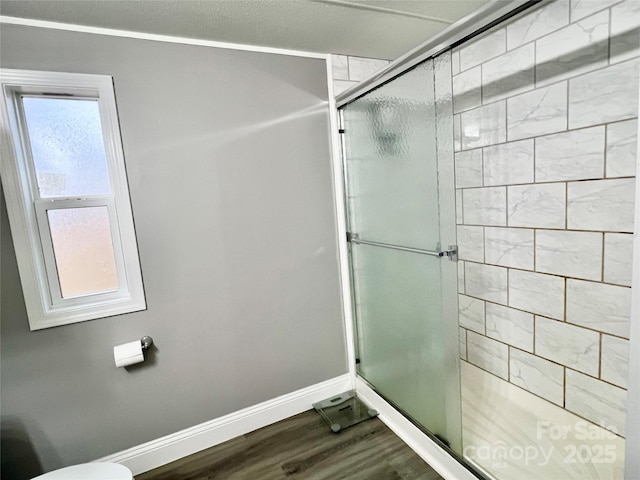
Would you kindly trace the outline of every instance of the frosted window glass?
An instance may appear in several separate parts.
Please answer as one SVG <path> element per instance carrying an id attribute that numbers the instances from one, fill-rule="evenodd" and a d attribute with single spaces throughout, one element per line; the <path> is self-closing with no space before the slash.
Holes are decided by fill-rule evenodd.
<path id="1" fill-rule="evenodd" d="M 109 291 L 117 290 L 119 286 L 107 207 L 85 207 L 54 210 L 47 211 L 62 297 L 66 298 Z"/>
<path id="2" fill-rule="evenodd" d="M 40 197 L 77 196 L 110 194 L 111 191 L 98 104 L 96 100 L 63 99 L 35 97 L 22 97 L 23 105 Z"/>

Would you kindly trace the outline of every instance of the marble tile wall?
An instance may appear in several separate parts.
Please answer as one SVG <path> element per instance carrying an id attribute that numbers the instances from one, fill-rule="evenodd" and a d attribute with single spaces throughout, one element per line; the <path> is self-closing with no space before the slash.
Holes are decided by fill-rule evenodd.
<path id="1" fill-rule="evenodd" d="M 591 422 L 613 426 L 619 435 L 624 436 L 634 202 L 635 190 L 640 28 L 640 0 L 555 0 L 496 27 L 474 41 L 457 47 L 452 55 L 458 238 L 461 358 L 490 373 Z"/>
<path id="2" fill-rule="evenodd" d="M 384 60 L 341 55 L 332 55 L 333 81 L 334 95 L 337 95 L 385 67 L 391 62 Z"/>

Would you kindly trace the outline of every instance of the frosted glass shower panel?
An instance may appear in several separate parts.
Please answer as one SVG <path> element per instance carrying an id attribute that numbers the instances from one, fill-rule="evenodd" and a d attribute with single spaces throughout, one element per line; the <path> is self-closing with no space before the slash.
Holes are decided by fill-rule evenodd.
<path id="1" fill-rule="evenodd" d="M 39 196 L 43 198 L 111 194 L 111 188 L 108 171 L 98 101 L 93 99 L 67 99 L 24 96 L 22 100 L 28 131 L 32 156 L 38 184 Z"/>
<path id="2" fill-rule="evenodd" d="M 427 249 L 436 249 L 439 245 L 439 232 L 435 118 L 433 72 L 432 62 L 426 62 L 348 105 L 343 110 L 345 129 L 345 152 L 348 186 L 349 223 L 351 231 L 358 234 L 362 239 Z"/>
<path id="3" fill-rule="evenodd" d="M 360 363 L 359 373 L 381 393 L 411 417 L 434 433 L 446 439 L 446 409 L 443 367 L 445 348 L 441 306 L 441 292 L 442 288 L 440 258 L 365 245 L 352 245 L 352 259 L 354 271 L 357 317 L 360 321 L 358 326 Z"/>

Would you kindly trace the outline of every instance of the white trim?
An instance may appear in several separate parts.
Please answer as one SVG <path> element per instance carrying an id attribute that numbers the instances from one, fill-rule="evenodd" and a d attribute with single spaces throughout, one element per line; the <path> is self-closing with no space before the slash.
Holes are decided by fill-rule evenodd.
<path id="1" fill-rule="evenodd" d="M 32 19 L 15 17 L 0 15 L 0 24 L 17 25 L 85 33 L 163 42 L 237 50 L 283 55 L 325 59 L 327 54 L 319 53 L 257 46 L 183 37 L 115 29 Z"/>
<path id="2" fill-rule="evenodd" d="M 0 170 L 22 286 L 31 330 L 35 330 L 143 310 L 146 306 L 123 154 L 112 79 L 110 76 L 85 74 L 8 69 L 0 69 L 0 105 L 2 145 Z M 113 193 L 99 197 L 113 200 L 98 202 L 108 207 L 113 238 L 113 248 L 118 271 L 119 290 L 62 300 L 52 247 L 46 248 L 47 242 L 51 242 L 45 210 L 49 204 L 54 209 L 70 205 L 85 206 L 91 204 L 99 196 L 78 198 L 52 197 L 40 198 L 30 157 L 30 147 L 25 137 L 24 120 L 17 99 L 21 93 L 41 95 L 53 91 L 94 99 L 98 102 L 108 171 Z"/>
<path id="3" fill-rule="evenodd" d="M 477 477 L 458 462 L 447 452 L 438 445 L 374 391 L 361 379 L 356 378 L 356 392 L 363 401 L 380 413 L 379 418 L 384 423 L 402 440 L 446 480 L 477 480 Z"/>
<path id="4" fill-rule="evenodd" d="M 346 231 L 345 192 L 342 162 L 341 140 L 339 133 L 338 111 L 336 107 L 333 84 L 333 67 L 331 54 L 326 56 L 329 103 L 331 154 L 332 166 L 334 202 L 336 215 L 338 256 L 344 325 L 348 370 L 352 377 L 353 387 L 355 387 L 356 372 L 355 337 L 351 292 L 351 284 L 348 248 L 346 238 Z"/>
<path id="5" fill-rule="evenodd" d="M 629 358 L 629 368 L 627 408 L 625 448 L 627 452 L 640 452 L 640 154 L 640 124 L 639 122 L 637 139 L 638 145 L 636 163 L 636 185 L 634 243 L 633 254 L 632 300 L 630 321 Z M 632 480 L 640 478 L 640 457 L 636 454 L 627 454 L 625 458 L 625 479 Z M 640 88 L 639 90 L 639 104 L 640 102 Z"/>
<path id="6" fill-rule="evenodd" d="M 310 409 L 314 403 L 347 391 L 351 388 L 352 382 L 349 373 L 261 403 L 192 427 L 94 461 L 97 462 L 110 462 L 122 464 L 130 469 L 134 475 L 148 471 L 197 452 L 306 411 Z"/>

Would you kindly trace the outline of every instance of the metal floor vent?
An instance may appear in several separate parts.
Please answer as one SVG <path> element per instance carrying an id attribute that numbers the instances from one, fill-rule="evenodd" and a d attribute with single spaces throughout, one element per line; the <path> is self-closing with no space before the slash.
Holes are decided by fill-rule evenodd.
<path id="1" fill-rule="evenodd" d="M 338 433 L 342 430 L 379 415 L 375 409 L 370 408 L 358 398 L 355 391 L 349 391 L 339 395 L 313 404 L 313 406 L 329 426 L 332 432 Z"/>

